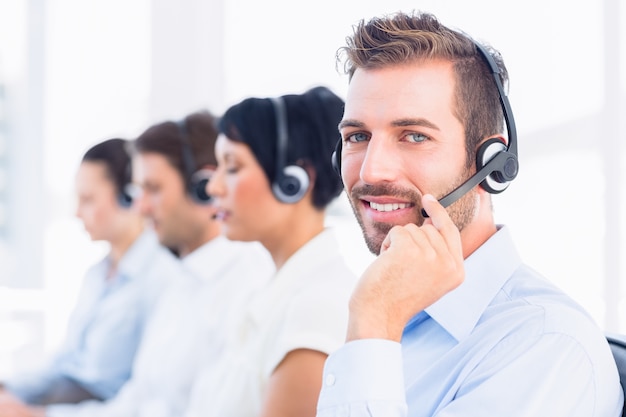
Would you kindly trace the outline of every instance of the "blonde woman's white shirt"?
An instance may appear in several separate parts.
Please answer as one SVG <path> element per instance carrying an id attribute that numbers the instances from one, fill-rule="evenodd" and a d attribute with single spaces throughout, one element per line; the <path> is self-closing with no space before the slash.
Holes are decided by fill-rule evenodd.
<path id="1" fill-rule="evenodd" d="M 268 252 L 258 243 L 233 242 L 219 236 L 185 257 L 182 262 L 181 274 L 166 291 L 155 312 L 133 367 L 133 376 L 116 397 L 104 403 L 94 402 L 50 407 L 47 412 L 48 417 L 177 417 L 183 414 L 188 405 L 190 391 L 201 363 L 219 360 L 223 346 L 222 332 L 228 330 L 228 316 L 233 306 L 243 306 L 242 299 L 248 299 L 251 292 L 267 283 L 275 270 Z"/>
<path id="2" fill-rule="evenodd" d="M 251 417 L 259 414 L 269 378 L 276 367 L 290 351 L 298 349 L 310 349 L 329 354 L 343 345 L 347 327 L 349 298 L 356 283 L 356 277 L 344 261 L 338 243 L 331 230 L 327 229 L 295 253 L 276 274 L 266 287 L 255 293 L 246 304 L 239 315 L 231 315 L 232 334 L 222 358 L 218 363 L 205 363 L 202 372 L 194 385 L 190 405 L 185 417 Z"/>

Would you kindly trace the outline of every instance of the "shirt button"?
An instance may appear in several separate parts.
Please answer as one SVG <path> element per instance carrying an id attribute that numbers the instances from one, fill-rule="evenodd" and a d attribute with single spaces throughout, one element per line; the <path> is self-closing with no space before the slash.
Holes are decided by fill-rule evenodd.
<path id="1" fill-rule="evenodd" d="M 335 384 L 336 380 L 336 378 L 334 374 L 328 374 L 325 379 L 325 382 L 326 386 L 332 386 Z"/>

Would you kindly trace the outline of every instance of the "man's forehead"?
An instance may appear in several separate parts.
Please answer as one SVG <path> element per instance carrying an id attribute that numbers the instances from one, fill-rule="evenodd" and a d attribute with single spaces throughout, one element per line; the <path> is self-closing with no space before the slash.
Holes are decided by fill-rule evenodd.
<path id="1" fill-rule="evenodd" d="M 451 111 L 453 103 L 455 82 L 451 62 L 440 60 L 431 60 L 374 69 L 357 69 L 348 87 L 345 103 L 344 120 L 353 123 L 357 121 L 363 121 L 366 116 L 389 114 L 395 119 L 408 119 L 427 116 L 419 112 L 435 109 Z"/>

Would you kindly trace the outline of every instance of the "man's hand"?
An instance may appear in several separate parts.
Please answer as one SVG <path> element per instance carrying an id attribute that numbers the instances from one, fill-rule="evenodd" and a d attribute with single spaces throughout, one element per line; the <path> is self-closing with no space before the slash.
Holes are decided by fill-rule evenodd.
<path id="1" fill-rule="evenodd" d="M 401 340 L 403 329 L 410 318 L 439 299 L 462 283 L 464 276 L 464 268 L 460 233 L 446 211 L 432 195 L 425 195 L 422 199 L 423 207 L 430 216 L 421 227 L 411 224 L 393 227 L 382 244 L 381 252 L 377 258 L 364 272 L 351 298 L 347 341 L 366 338 L 382 338 L 397 341 Z"/>

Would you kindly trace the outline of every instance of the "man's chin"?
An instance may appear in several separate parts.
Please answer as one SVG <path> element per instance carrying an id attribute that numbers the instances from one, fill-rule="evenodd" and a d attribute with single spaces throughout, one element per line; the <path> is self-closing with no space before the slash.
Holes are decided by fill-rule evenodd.
<path id="1" fill-rule="evenodd" d="M 377 232 L 369 233 L 365 232 L 364 237 L 366 245 L 370 252 L 375 255 L 380 255 L 380 249 L 385 238 L 387 234 L 381 234 Z"/>
<path id="2" fill-rule="evenodd" d="M 156 229 L 156 233 L 160 244 L 166 247 L 173 247 L 177 246 L 175 244 L 170 237 L 165 234 L 164 234 L 162 230 Z"/>

